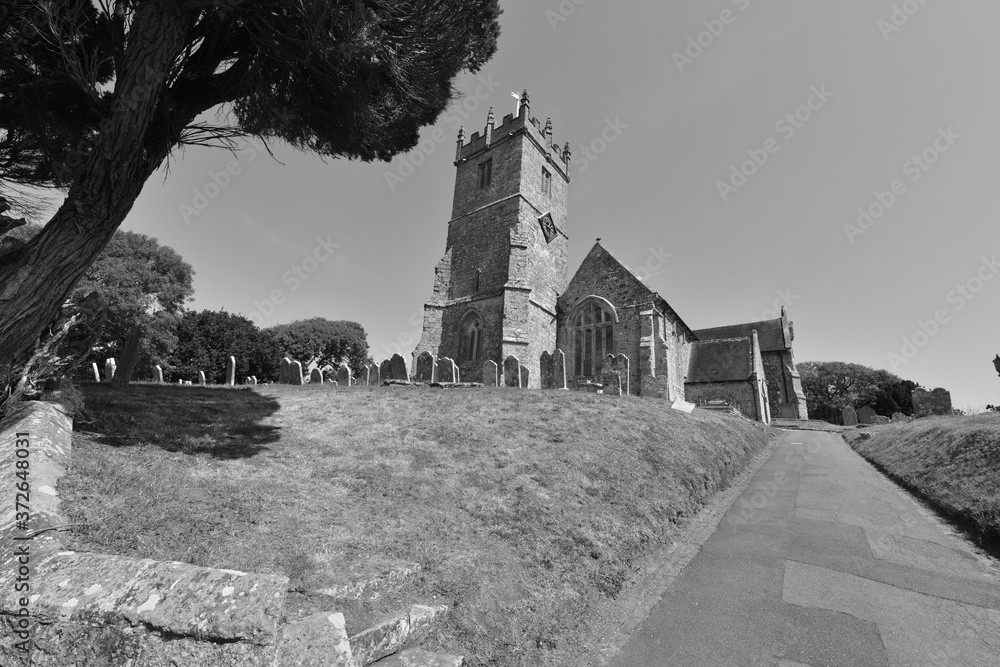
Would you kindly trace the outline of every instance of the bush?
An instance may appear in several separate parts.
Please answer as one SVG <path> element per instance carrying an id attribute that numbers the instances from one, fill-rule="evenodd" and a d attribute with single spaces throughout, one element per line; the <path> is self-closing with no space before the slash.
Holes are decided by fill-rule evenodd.
<path id="1" fill-rule="evenodd" d="M 205 310 L 200 312 L 184 314 L 177 327 L 177 345 L 164 372 L 165 380 L 173 382 L 178 379 L 195 380 L 199 371 L 204 371 L 208 382 L 219 384 L 224 383 L 227 360 L 230 355 L 236 358 L 236 382 L 247 376 L 255 376 L 260 380 L 274 381 L 278 379 L 281 356 L 281 348 L 271 331 L 262 331 L 250 320 L 244 317 L 224 312 Z"/>

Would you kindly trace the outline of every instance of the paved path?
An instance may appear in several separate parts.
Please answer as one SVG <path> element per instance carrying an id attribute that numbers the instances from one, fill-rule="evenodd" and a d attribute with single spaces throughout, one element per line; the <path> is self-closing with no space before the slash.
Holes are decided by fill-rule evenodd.
<path id="1" fill-rule="evenodd" d="M 939 523 L 843 443 L 837 434 L 804 431 L 784 433 L 775 451 L 726 514 L 720 524 L 610 664 L 614 667 L 701 666 L 853 667 L 858 666 L 1000 666 L 1000 572 Z"/>

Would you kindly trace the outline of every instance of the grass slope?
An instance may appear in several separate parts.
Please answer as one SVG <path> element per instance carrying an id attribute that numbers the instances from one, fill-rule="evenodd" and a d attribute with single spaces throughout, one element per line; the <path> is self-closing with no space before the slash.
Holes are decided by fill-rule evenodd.
<path id="1" fill-rule="evenodd" d="M 860 431 L 849 438 L 853 448 L 895 480 L 923 497 L 974 533 L 993 550 L 1000 541 L 1000 414 L 986 414 L 974 416 L 947 416 L 922 418 L 909 423 L 873 428 L 871 439 L 859 440 Z"/>
<path id="2" fill-rule="evenodd" d="M 589 618 L 596 617 L 621 590 L 637 559 L 670 539 L 670 530 L 734 477 L 770 440 L 770 434 L 735 418 L 698 411 L 687 416 L 658 401 L 553 391 L 446 390 L 417 387 L 363 388 L 264 386 L 252 390 L 139 385 L 122 392 L 93 384 L 83 388 L 97 423 L 74 434 L 73 466 L 60 487 L 69 520 L 88 524 L 73 533 L 71 548 L 290 576 L 293 587 L 305 590 L 326 585 L 344 571 L 373 572 L 396 560 L 420 563 L 422 573 L 357 604 L 353 612 L 374 617 L 412 599 L 436 597 L 453 603 L 454 614 L 427 645 L 465 654 L 470 665 L 566 664 L 587 649 Z"/>

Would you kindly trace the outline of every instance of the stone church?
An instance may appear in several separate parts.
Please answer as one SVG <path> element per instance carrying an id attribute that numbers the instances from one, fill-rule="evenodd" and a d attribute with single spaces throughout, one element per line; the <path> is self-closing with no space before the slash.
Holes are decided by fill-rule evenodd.
<path id="1" fill-rule="evenodd" d="M 670 305 L 610 253 L 598 239 L 571 280 L 567 281 L 568 229 L 567 205 L 571 157 L 568 142 L 562 149 L 553 142 L 551 120 L 542 125 L 531 114 L 527 90 L 522 95 L 517 114 L 506 115 L 498 126 L 491 110 L 483 133 L 474 133 L 466 144 L 464 130 L 459 133 L 455 163 L 457 174 L 445 253 L 436 267 L 433 292 L 424 309 L 422 337 L 413 354 L 428 353 L 456 361 L 462 381 L 481 381 L 483 363 L 489 359 L 500 365 L 511 354 L 527 368 L 530 387 L 540 387 L 540 355 L 562 350 L 568 387 L 594 388 L 601 380 L 606 356 L 624 354 L 629 360 L 630 393 L 702 404 L 720 400 L 738 408 L 745 416 L 769 423 L 772 416 L 807 420 L 807 407 L 792 353 L 793 328 L 783 309 L 780 319 L 693 331 Z"/>

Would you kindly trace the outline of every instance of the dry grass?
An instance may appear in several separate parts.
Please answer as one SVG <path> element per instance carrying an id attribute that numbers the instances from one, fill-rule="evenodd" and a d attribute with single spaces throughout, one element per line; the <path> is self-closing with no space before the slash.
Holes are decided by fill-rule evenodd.
<path id="1" fill-rule="evenodd" d="M 855 431 L 848 438 L 852 447 L 891 477 L 921 496 L 972 533 L 990 550 L 996 553 L 1000 538 L 1000 414 L 984 414 L 973 416 L 947 416 L 922 418 L 908 423 Z M 858 436 L 866 430 L 872 431 L 872 438 L 863 441 Z"/>
<path id="2" fill-rule="evenodd" d="M 587 620 L 620 593 L 636 559 L 665 542 L 678 519 L 692 514 L 769 442 L 769 435 L 739 420 L 699 411 L 687 416 L 649 399 L 618 399 L 575 392 L 495 390 L 439 390 L 421 387 L 357 388 L 269 386 L 248 390 L 140 385 L 122 393 L 96 384 L 85 388 L 89 409 L 98 419 L 91 431 L 75 433 L 72 469 L 60 486 L 71 521 L 90 524 L 74 534 L 72 548 L 287 575 L 295 588 L 309 589 L 336 581 L 346 568 L 373 572 L 396 560 L 420 563 L 421 574 L 352 610 L 368 617 L 388 611 L 404 600 L 437 597 L 453 603 L 454 614 L 428 644 L 465 654 L 470 665 L 566 664 L 583 653 L 589 643 Z"/>

